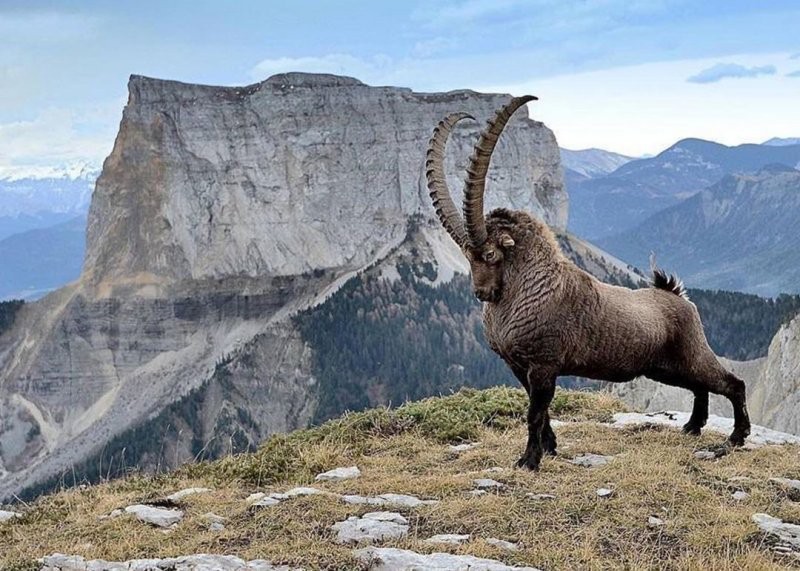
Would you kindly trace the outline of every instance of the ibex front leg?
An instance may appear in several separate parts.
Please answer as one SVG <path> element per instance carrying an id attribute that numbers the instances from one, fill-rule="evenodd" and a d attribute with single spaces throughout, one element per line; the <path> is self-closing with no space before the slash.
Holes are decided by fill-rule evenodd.
<path id="1" fill-rule="evenodd" d="M 545 416 L 542 433 L 542 437 L 543 453 L 552 456 L 557 456 L 557 438 L 551 426 L 548 409 L 546 408 L 544 412 Z M 530 386 L 528 380 L 528 373 L 526 369 L 514 366 L 512 366 L 512 370 L 530 398 L 531 392 Z M 521 459 L 518 465 L 522 466 Z"/>
<path id="2" fill-rule="evenodd" d="M 528 390 L 530 399 L 527 419 L 528 425 L 528 438 L 525 452 L 516 465 L 520 467 L 525 467 L 532 470 L 538 470 L 544 450 L 544 437 L 546 429 L 550 433 L 548 409 L 554 394 L 557 371 L 556 367 L 550 367 L 535 365 L 530 368 L 527 375 Z"/>

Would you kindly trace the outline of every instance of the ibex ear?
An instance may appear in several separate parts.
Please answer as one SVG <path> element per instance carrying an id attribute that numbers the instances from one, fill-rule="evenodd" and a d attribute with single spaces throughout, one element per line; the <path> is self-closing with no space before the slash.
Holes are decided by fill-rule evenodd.
<path id="1" fill-rule="evenodd" d="M 500 238 L 500 242 L 502 247 L 507 248 L 513 247 L 515 245 L 515 241 L 514 240 L 510 235 L 506 234 L 502 234 Z"/>

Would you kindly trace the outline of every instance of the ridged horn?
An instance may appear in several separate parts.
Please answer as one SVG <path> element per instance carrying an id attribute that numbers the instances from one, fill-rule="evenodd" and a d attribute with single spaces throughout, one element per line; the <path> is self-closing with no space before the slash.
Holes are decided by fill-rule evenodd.
<path id="1" fill-rule="evenodd" d="M 436 213 L 441 223 L 451 237 L 463 249 L 467 246 L 468 239 L 461 215 L 454 203 L 447 185 L 444 167 L 444 157 L 447 140 L 454 125 L 463 119 L 475 119 L 471 115 L 464 113 L 453 113 L 448 115 L 438 123 L 434 130 L 427 149 L 425 166 L 428 190 Z"/>
<path id="2" fill-rule="evenodd" d="M 470 158 L 465 186 L 463 210 L 466 222 L 466 229 L 470 247 L 479 248 L 486 242 L 487 234 L 483 209 L 486 178 L 492 154 L 499 138 L 508 121 L 516 110 L 523 105 L 538 98 L 532 96 L 515 97 L 506 105 L 497 111 L 493 119 L 489 120 L 478 141 Z"/>

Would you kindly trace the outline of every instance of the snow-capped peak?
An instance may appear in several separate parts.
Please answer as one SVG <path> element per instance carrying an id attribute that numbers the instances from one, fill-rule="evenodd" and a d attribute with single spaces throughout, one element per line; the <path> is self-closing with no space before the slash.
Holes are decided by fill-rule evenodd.
<path id="1" fill-rule="evenodd" d="M 0 181 L 12 182 L 27 179 L 37 180 L 50 179 L 77 180 L 81 179 L 94 180 L 100 172 L 100 166 L 95 164 L 84 161 L 80 161 L 58 166 L 28 165 L 0 165 Z"/>

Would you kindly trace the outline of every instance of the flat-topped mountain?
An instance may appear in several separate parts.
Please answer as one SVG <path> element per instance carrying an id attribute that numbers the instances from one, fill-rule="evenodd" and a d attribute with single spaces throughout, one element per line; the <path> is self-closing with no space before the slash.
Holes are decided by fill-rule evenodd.
<path id="1" fill-rule="evenodd" d="M 367 86 L 352 78 L 292 73 L 278 75 L 258 84 L 239 88 L 200 86 L 134 76 L 114 149 L 104 165 L 90 209 L 84 282 L 94 285 L 130 280 L 160 286 L 185 280 L 216 279 L 234 276 L 294 275 L 321 269 L 340 270 L 362 268 L 381 249 L 402 239 L 409 215 L 430 215 L 421 154 L 433 125 L 448 112 L 466 109 L 483 121 L 509 97 L 463 91 L 440 94 L 415 93 L 407 89 Z M 558 150 L 551 131 L 523 115 L 511 123 L 489 176 L 495 189 L 487 196 L 491 207 L 499 204 L 532 210 L 557 227 L 565 227 L 567 199 L 560 180 Z M 455 188 L 481 124 L 465 121 L 455 132 L 447 162 Z"/>

